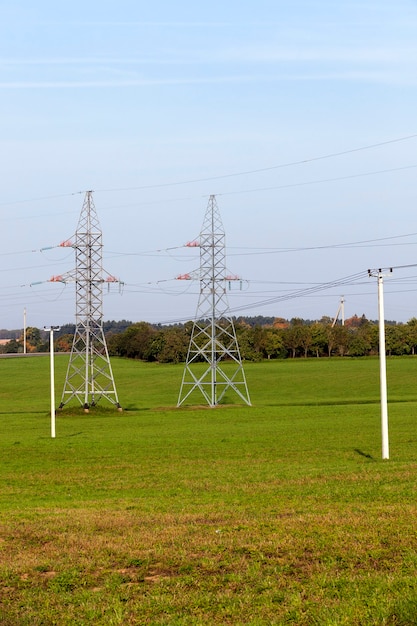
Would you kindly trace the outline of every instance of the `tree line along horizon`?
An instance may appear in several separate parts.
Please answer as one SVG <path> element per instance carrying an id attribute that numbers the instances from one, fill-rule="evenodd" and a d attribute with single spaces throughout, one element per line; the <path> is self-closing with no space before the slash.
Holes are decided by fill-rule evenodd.
<path id="1" fill-rule="evenodd" d="M 355 315 L 341 323 L 325 316 L 315 321 L 293 318 L 289 320 L 279 317 L 258 316 L 233 318 L 241 357 L 246 361 L 260 361 L 266 359 L 276 359 L 343 356 L 352 357 L 375 356 L 379 354 L 379 325 L 377 321 Z M 125 320 L 113 321 L 102 322 L 109 355 L 152 362 L 177 363 L 186 361 L 193 321 L 171 325 L 153 324 L 145 321 L 133 322 Z M 388 356 L 417 355 L 417 318 L 412 318 L 405 323 L 385 321 L 386 352 Z M 49 332 L 33 327 L 26 327 L 26 352 L 49 352 Z M 0 330 L 0 339 L 9 340 L 0 347 L 0 353 L 20 353 L 24 351 L 23 330 Z M 54 334 L 54 351 L 59 352 L 70 352 L 76 324 L 64 324 Z"/>

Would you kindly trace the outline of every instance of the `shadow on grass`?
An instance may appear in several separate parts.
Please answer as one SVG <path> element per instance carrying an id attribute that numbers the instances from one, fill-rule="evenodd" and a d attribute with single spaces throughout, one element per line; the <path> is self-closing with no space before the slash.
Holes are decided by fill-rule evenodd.
<path id="1" fill-rule="evenodd" d="M 354 451 L 355 452 L 359 455 L 372 460 L 375 460 L 373 456 L 371 454 L 363 452 L 362 450 L 355 448 Z"/>
<path id="2" fill-rule="evenodd" d="M 79 431 L 79 432 L 72 433 L 64 435 L 60 435 L 60 439 L 61 437 L 62 439 L 76 437 L 84 434 L 83 431 Z"/>
<path id="3" fill-rule="evenodd" d="M 123 407 L 120 411 L 116 408 L 110 407 L 94 406 L 90 406 L 87 412 L 83 407 L 64 407 L 60 409 L 56 409 L 56 416 L 60 418 L 71 417 L 121 417 L 125 413 L 138 412 L 142 412 L 151 410 L 150 407 L 139 407 L 131 406 Z"/>
<path id="4" fill-rule="evenodd" d="M 361 400 L 357 399 L 345 400 L 329 400 L 313 401 L 315 400 L 300 402 L 295 401 L 293 402 L 265 403 L 265 406 L 280 406 L 284 407 L 295 406 L 344 406 L 367 405 L 380 405 L 380 399 Z M 391 399 L 389 404 L 394 404 L 411 402 L 415 402 L 414 398 L 410 399 Z"/>
<path id="5" fill-rule="evenodd" d="M 122 413 L 124 412 L 128 413 L 129 412 L 139 412 L 150 411 L 151 409 L 151 407 L 144 407 L 128 406 L 124 406 L 123 409 Z"/>
<path id="6" fill-rule="evenodd" d="M 78 432 L 67 434 L 59 434 L 59 439 L 65 439 L 79 436 L 84 434 L 83 430 Z M 41 436 L 40 435 L 39 440 L 47 440 L 51 439 L 51 435 L 46 436 L 45 434 L 45 436 Z M 21 443 L 16 441 L 14 445 Z"/>
<path id="7" fill-rule="evenodd" d="M 9 411 L 2 411 L 0 412 L 0 416 L 5 415 L 10 415 L 8 416 L 15 415 L 23 415 L 27 416 L 34 415 L 41 415 L 45 416 L 50 414 L 44 411 L 46 410 L 37 411 L 17 410 L 11 410 Z"/>
<path id="8" fill-rule="evenodd" d="M 313 407 L 322 406 L 344 406 L 367 405 L 373 405 L 379 404 L 379 400 L 375 399 L 376 400 L 331 400 L 313 401 L 315 400 L 307 401 L 302 401 L 270 403 L 265 404 L 265 406 L 275 406 L 290 407 L 288 406 L 300 407 L 315 406 Z"/>

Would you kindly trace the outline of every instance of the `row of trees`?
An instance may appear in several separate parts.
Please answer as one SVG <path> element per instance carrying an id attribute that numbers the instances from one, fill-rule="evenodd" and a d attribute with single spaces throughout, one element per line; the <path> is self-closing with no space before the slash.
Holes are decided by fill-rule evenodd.
<path id="1" fill-rule="evenodd" d="M 25 346 L 28 353 L 35 352 L 44 352 L 49 351 L 49 332 L 35 327 L 26 327 L 25 338 L 22 330 L 12 330 L 0 329 L 0 339 L 3 343 L 0 346 L 0 353 L 19 353 L 24 352 Z M 72 343 L 75 330 L 75 324 L 64 324 L 54 333 L 55 341 L 54 349 L 58 352 L 67 352 L 71 350 Z M 118 321 L 111 320 L 103 322 L 103 329 L 105 334 L 110 334 L 123 332 L 132 325 L 131 321 L 124 320 Z"/>
<path id="2" fill-rule="evenodd" d="M 313 322 L 300 319 L 284 320 L 278 317 L 270 324 L 265 325 L 257 324 L 253 325 L 246 320 L 241 318 L 235 321 L 236 332 L 241 355 L 244 360 L 255 361 L 265 359 L 335 356 L 369 356 L 379 354 L 379 325 L 362 317 L 353 316 L 343 325 L 332 325 L 332 321 L 328 318 Z M 129 327 L 125 332 L 108 336 L 109 354 L 150 361 L 169 362 L 183 362 L 186 357 L 192 325 L 191 321 L 184 325 L 165 327 L 156 327 L 143 321 Z M 405 355 L 417 353 L 417 319 L 414 318 L 405 324 L 385 324 L 386 350 L 388 355 Z"/>
<path id="3" fill-rule="evenodd" d="M 379 337 L 378 324 L 363 317 L 353 316 L 343 324 L 333 325 L 330 318 L 323 318 L 319 321 L 308 321 L 296 318 L 289 321 L 281 318 L 240 318 L 235 320 L 236 332 L 241 355 L 244 360 L 251 360 L 317 357 L 350 356 L 351 357 L 378 355 Z M 106 335 L 109 355 L 151 361 L 179 363 L 185 360 L 187 353 L 192 326 L 192 322 L 171 326 L 152 325 L 146 322 L 132 323 L 125 321 L 118 323 L 106 322 L 108 331 Z M 404 324 L 387 323 L 385 327 L 386 343 L 386 351 L 388 355 L 408 355 L 417 353 L 417 317 Z M 36 328 L 28 328 L 26 332 L 26 352 L 40 352 L 49 350 L 48 334 Z M 71 349 L 74 326 L 68 325 L 56 333 L 55 350 L 67 352 Z M 23 352 L 23 335 L 0 347 L 1 352 Z"/>
<path id="4" fill-rule="evenodd" d="M 28 327 L 26 330 L 26 349 L 28 353 L 33 352 L 44 352 L 49 349 L 49 345 L 47 341 L 47 334 L 36 327 Z M 18 334 L 17 331 L 11 331 L 12 338 L 7 341 L 7 343 L 0 344 L 0 353 L 9 354 L 23 352 L 24 348 L 24 342 L 23 333 Z M 5 333 L 8 331 L 2 331 Z"/>

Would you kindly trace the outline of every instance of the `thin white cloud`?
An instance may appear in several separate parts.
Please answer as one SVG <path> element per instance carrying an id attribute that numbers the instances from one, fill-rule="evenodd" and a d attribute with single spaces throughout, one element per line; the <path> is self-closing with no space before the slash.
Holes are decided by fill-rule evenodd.
<path id="1" fill-rule="evenodd" d="M 89 80 L 40 80 L 0 81 L 0 90 L 46 89 L 127 88 L 161 86 L 167 86 L 244 83 L 273 83 L 277 82 L 318 81 L 338 81 L 375 83 L 395 85 L 417 85 L 417 74 L 413 77 L 399 74 L 395 71 L 348 70 L 342 71 L 294 72 L 285 74 L 262 75 L 260 74 L 193 77 L 162 78 L 152 79 L 141 78 L 135 79 Z"/>
<path id="2" fill-rule="evenodd" d="M 104 88 L 154 86 L 162 85 L 203 84 L 237 82 L 247 82 L 259 79 L 255 76 L 230 76 L 216 77 L 194 78 L 172 78 L 150 79 L 117 80 L 83 81 L 55 81 L 51 80 L 47 81 L 20 81 L 0 82 L 0 89 L 30 89 L 37 88 L 41 89 L 80 88 Z"/>
<path id="3" fill-rule="evenodd" d="M 327 46 L 296 46 L 286 47 L 268 46 L 267 44 L 243 47 L 231 48 L 227 50 L 218 51 L 213 60 L 217 58 L 224 61 L 245 63 L 250 62 L 265 63 L 288 62 L 320 62 L 371 63 L 401 62 L 416 58 L 417 52 L 417 44 L 402 47 L 396 46 L 391 46 L 387 43 L 384 47 L 340 46 L 333 45 Z"/>
<path id="4" fill-rule="evenodd" d="M 242 64 L 253 63 L 267 64 L 280 63 L 312 63 L 319 62 L 368 63 L 414 63 L 417 56 L 417 44 L 413 42 L 407 45 L 391 45 L 387 42 L 385 46 L 371 46 L 305 45 L 301 46 L 291 45 L 269 45 L 264 42 L 258 44 L 242 46 L 219 47 L 212 49 L 174 50 L 167 55 L 163 56 L 111 57 L 24 57 L 20 58 L 0 57 L 0 67 L 9 68 L 17 68 L 27 66 L 94 66 L 113 65 L 117 66 L 176 65 L 185 65 L 238 63 Z"/>
<path id="5" fill-rule="evenodd" d="M 256 41 L 252 44 L 234 45 L 230 41 L 222 45 L 217 42 L 216 46 L 189 45 L 170 47 L 147 47 L 146 52 L 136 56 L 125 56 L 117 57 L 104 55 L 76 57 L 71 56 L 17 57 L 0 57 L 0 67 L 39 66 L 123 65 L 140 66 L 159 66 L 225 64 L 244 64 L 251 63 L 264 64 L 287 63 L 306 63 L 310 64 L 328 62 L 355 63 L 401 63 L 414 64 L 417 57 L 417 41 L 406 37 L 401 41 L 394 40 L 357 42 L 348 40 L 332 41 L 323 36 L 322 41 L 308 42 L 309 36 L 292 39 L 276 35 L 277 42 L 265 40 Z"/>

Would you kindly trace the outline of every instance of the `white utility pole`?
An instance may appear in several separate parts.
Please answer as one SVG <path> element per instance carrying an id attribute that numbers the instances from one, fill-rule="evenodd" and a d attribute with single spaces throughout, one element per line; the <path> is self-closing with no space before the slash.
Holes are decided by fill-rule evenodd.
<path id="1" fill-rule="evenodd" d="M 343 327 L 345 323 L 344 310 L 344 305 L 345 301 L 344 296 L 342 296 L 340 302 L 337 312 L 332 324 L 332 327 L 334 327 L 339 317 L 339 314 L 341 314 L 341 323 Z"/>
<path id="2" fill-rule="evenodd" d="M 51 437 L 55 438 L 56 434 L 55 429 L 55 394 L 54 371 L 54 342 L 53 335 L 55 330 L 60 330 L 60 326 L 52 326 L 48 327 L 44 327 L 44 331 L 49 331 L 50 335 L 50 378 L 51 400 Z"/>
<path id="3" fill-rule="evenodd" d="M 382 459 L 389 459 L 389 444 L 388 421 L 387 390 L 386 365 L 385 330 L 384 305 L 383 279 L 386 274 L 383 274 L 383 270 L 380 269 L 376 270 L 368 270 L 369 277 L 377 277 L 378 289 L 378 305 L 379 327 L 379 350 L 380 372 L 381 417 L 382 449 Z M 392 268 L 389 268 L 389 272 L 392 273 Z"/>
<path id="4" fill-rule="evenodd" d="M 23 325 L 24 323 L 23 332 L 23 351 L 25 355 L 27 350 L 26 345 L 26 308 L 24 308 L 23 319 Z"/>

